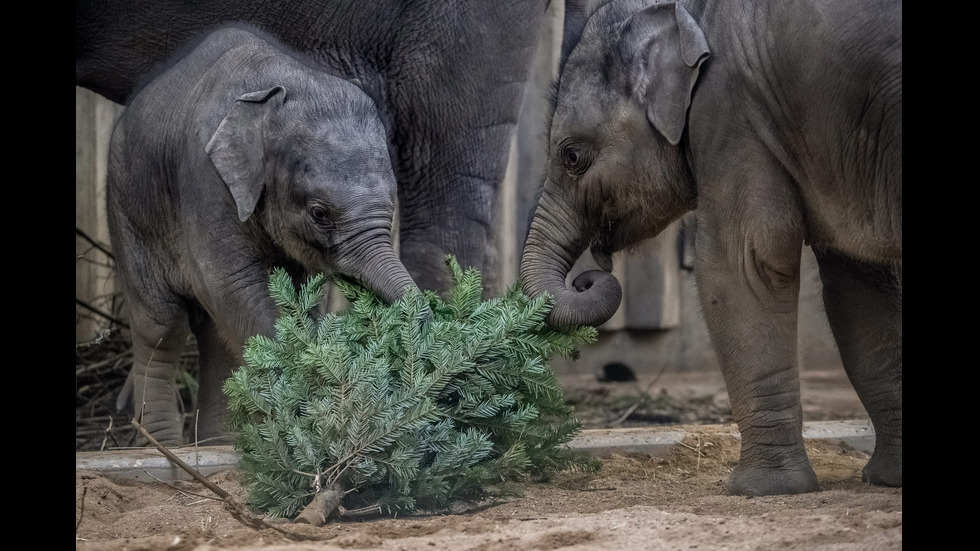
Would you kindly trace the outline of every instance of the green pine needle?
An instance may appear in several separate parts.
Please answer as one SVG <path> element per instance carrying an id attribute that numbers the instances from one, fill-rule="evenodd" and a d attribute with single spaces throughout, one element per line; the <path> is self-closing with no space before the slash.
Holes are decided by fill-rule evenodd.
<path id="1" fill-rule="evenodd" d="M 563 470 L 596 470 L 598 463 L 566 448 L 581 427 L 564 398 L 562 386 L 547 364 L 553 356 L 576 357 L 580 345 L 596 342 L 596 328 L 581 327 L 559 332 L 544 324 L 553 302 L 550 296 L 527 298 L 516 284 L 501 297 L 482 301 L 482 278 L 476 269 L 463 270 L 451 255 L 446 261 L 454 284 L 446 300 L 432 292 L 412 291 L 388 306 L 369 290 L 341 277 L 332 281 L 351 305 L 345 312 L 317 315 L 324 285 L 332 280 L 317 274 L 297 290 L 285 269 L 273 270 L 269 290 L 280 309 L 275 340 L 255 335 L 244 345 L 244 364 L 225 384 L 232 427 L 239 433 L 234 446 L 242 453 L 241 468 L 250 507 L 273 516 L 294 518 L 320 488 L 337 483 L 345 490 L 344 508 L 410 513 L 420 508 L 440 509 L 458 500 L 485 497 L 496 482 L 544 476 Z"/>

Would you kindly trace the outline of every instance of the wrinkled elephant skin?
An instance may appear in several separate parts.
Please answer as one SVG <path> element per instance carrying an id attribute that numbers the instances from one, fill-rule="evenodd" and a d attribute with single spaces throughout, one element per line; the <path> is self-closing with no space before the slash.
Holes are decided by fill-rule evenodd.
<path id="1" fill-rule="evenodd" d="M 239 28 L 219 29 L 134 96 L 118 122 L 111 139 L 106 193 L 110 236 L 130 318 L 135 361 L 118 406 L 132 408 L 150 435 L 164 445 L 182 444 L 184 420 L 177 407 L 175 376 L 189 334 L 195 334 L 200 354 L 196 439 L 206 444 L 226 443 L 224 381 L 241 362 L 242 346 L 247 338 L 258 333 L 272 338 L 278 310 L 268 291 L 270 270 L 285 267 L 299 284 L 312 273 L 339 273 L 360 281 L 391 302 L 415 284 L 395 253 L 390 236 L 397 192 L 384 129 L 374 102 L 353 83 L 302 64 L 267 38 Z"/>
<path id="2" fill-rule="evenodd" d="M 695 210 L 697 221 L 695 276 L 702 312 L 725 379 L 742 441 L 740 458 L 728 481 L 728 492 L 753 496 L 815 491 L 819 485 L 804 448 L 797 345 L 798 305 L 802 246 L 810 245 L 818 262 L 826 312 L 846 371 L 874 426 L 877 446 L 862 475 L 870 484 L 902 485 L 902 3 L 898 0 L 593 1 L 581 7 L 568 0 L 562 56 L 549 137 L 549 172 L 523 252 L 521 275 L 528 294 L 552 293 L 557 301 L 549 319 L 554 325 L 601 324 L 617 310 L 621 294 L 607 255 L 657 234 L 685 213 Z M 564 283 L 570 266 L 585 249 L 591 249 L 603 269 L 579 277 L 570 289 Z"/>

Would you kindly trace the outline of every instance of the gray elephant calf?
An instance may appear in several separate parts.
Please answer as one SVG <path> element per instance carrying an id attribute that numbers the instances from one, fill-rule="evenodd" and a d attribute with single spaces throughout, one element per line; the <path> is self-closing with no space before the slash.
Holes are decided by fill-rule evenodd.
<path id="1" fill-rule="evenodd" d="M 198 439 L 213 439 L 225 434 L 226 401 L 221 384 L 241 362 L 241 348 L 246 338 L 257 333 L 273 336 L 277 308 L 268 292 L 269 269 L 281 265 L 299 280 L 312 272 L 340 273 L 360 281 L 390 302 L 415 284 L 393 250 L 390 233 L 397 192 L 384 129 L 372 100 L 353 83 L 311 68 L 268 39 L 246 29 L 224 28 L 211 34 L 137 93 L 120 119 L 111 139 L 107 188 L 108 221 L 118 272 L 129 310 L 135 362 L 118 406 L 132 405 L 150 434 L 164 445 L 182 444 L 183 420 L 176 406 L 175 372 L 190 332 L 196 336 L 200 354 Z"/>
<path id="2" fill-rule="evenodd" d="M 902 485 L 902 8 L 901 0 L 598 0 L 583 2 L 567 0 L 562 61 L 549 137 L 550 170 L 523 252 L 521 272 L 527 294 L 551 293 L 557 299 L 549 320 L 555 325 L 600 324 L 616 312 L 622 293 L 611 274 L 611 253 L 658 234 L 687 211 L 697 210 L 695 274 L 702 310 L 724 376 L 742 441 L 740 458 L 727 483 L 730 493 L 752 495 L 799 493 L 817 490 L 817 480 L 804 447 L 797 344 L 798 305 L 802 246 L 809 243 L 818 261 L 826 311 L 846 371 L 875 427 L 876 448 L 862 475 L 871 484 Z M 573 261 L 589 248 L 602 269 L 582 274 L 566 289 L 565 279 Z"/>

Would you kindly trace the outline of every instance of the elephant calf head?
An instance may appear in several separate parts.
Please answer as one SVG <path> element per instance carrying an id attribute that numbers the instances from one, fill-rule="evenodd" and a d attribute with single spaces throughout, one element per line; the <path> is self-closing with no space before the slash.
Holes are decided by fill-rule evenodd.
<path id="1" fill-rule="evenodd" d="M 532 296 L 548 291 L 557 299 L 549 321 L 558 326 L 602 324 L 615 313 L 621 298 L 621 287 L 612 275 L 610 254 L 661 232 L 665 227 L 696 205 L 695 186 L 679 145 L 693 88 L 708 50 L 704 35 L 686 11 L 671 5 L 654 5 L 630 17 L 614 4 L 601 7 L 577 28 L 574 11 L 567 14 L 564 61 L 557 83 L 549 136 L 548 176 L 526 241 L 521 270 L 525 291 Z M 564 281 L 574 261 L 588 248 L 602 270 L 582 273 L 568 289 Z"/>
<path id="2" fill-rule="evenodd" d="M 261 198 L 267 197 L 259 214 L 261 227 L 285 254 L 312 272 L 338 272 L 358 279 L 388 301 L 397 299 L 412 280 L 392 255 L 391 232 L 396 199 L 396 185 L 387 150 L 385 131 L 371 99 L 353 83 L 329 76 L 331 86 L 306 88 L 293 95 L 282 85 L 243 94 L 234 103 L 205 148 L 233 198 L 239 219 L 243 224 L 254 214 Z"/>

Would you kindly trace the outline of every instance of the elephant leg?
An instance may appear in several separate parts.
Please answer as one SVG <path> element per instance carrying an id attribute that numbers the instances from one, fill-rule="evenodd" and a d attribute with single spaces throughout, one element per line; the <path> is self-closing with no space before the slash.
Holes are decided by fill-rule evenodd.
<path id="1" fill-rule="evenodd" d="M 399 256 L 416 284 L 422 289 L 445 293 L 451 288 L 451 281 L 445 262 L 447 254 L 454 255 L 464 270 L 470 267 L 478 268 L 483 276 L 484 296 L 493 296 L 498 290 L 497 263 L 492 231 L 497 188 L 491 181 L 474 177 L 458 176 L 451 187 L 428 182 L 430 187 L 419 189 L 420 184 L 405 185 L 399 181 Z"/>
<path id="2" fill-rule="evenodd" d="M 835 253 L 815 251 L 821 276 L 825 309 L 847 374 L 870 417 L 876 433 L 876 446 L 873 454 L 863 471 L 863 480 L 872 484 L 898 487 L 902 485 L 902 285 L 901 268 L 887 265 L 872 265 L 856 261 Z"/>
<path id="3" fill-rule="evenodd" d="M 699 208 L 695 274 L 703 313 L 722 370 L 736 422 L 741 435 L 740 459 L 729 478 L 727 489 L 731 494 L 756 496 L 810 492 L 817 490 L 817 479 L 807 456 L 803 440 L 797 341 L 800 260 L 802 248 L 802 218 L 790 187 L 771 181 L 767 187 L 764 173 L 758 179 L 744 181 L 727 194 L 716 194 L 717 204 L 709 196 Z M 735 216 L 731 205 L 738 205 L 739 210 Z"/>
<path id="4" fill-rule="evenodd" d="M 179 401 L 176 379 L 177 368 L 181 359 L 189 333 L 186 324 L 186 318 L 164 325 L 154 321 L 162 318 L 148 315 L 137 304 L 131 310 L 133 349 L 133 366 L 124 389 L 117 402 L 118 409 L 127 409 L 126 403 L 132 408 L 134 417 L 149 434 L 161 444 L 167 446 L 180 446 L 183 442 L 183 416 L 179 408 Z M 147 444 L 143 439 L 139 439 L 140 445 Z"/>
<path id="5" fill-rule="evenodd" d="M 195 273 L 194 295 L 199 303 L 190 311 L 190 327 L 196 337 L 199 356 L 197 407 L 191 431 L 191 438 L 202 445 L 216 445 L 227 444 L 233 435 L 228 429 L 227 418 L 228 409 L 227 398 L 223 391 L 223 384 L 242 363 L 242 347 L 248 337 L 259 334 L 274 338 L 278 308 L 269 294 L 266 268 L 260 259 L 237 253 L 248 248 L 247 244 L 236 241 L 239 236 L 234 235 L 221 241 L 218 246 L 236 252 L 233 262 L 225 262 L 221 256 L 222 250 L 210 250 L 211 243 L 201 243 L 205 247 L 192 252 L 195 258 L 222 259 L 208 264 L 209 270 Z"/>
<path id="6" fill-rule="evenodd" d="M 486 235 L 480 231 L 469 231 L 465 237 L 467 243 L 455 242 L 451 239 L 441 239 L 440 235 L 447 232 L 434 232 L 435 236 L 413 232 L 401 239 L 399 246 L 399 255 L 414 280 L 420 288 L 441 293 L 447 292 L 451 287 L 450 275 L 445 263 L 446 255 L 453 254 L 464 268 L 474 267 L 484 272 L 484 295 L 493 291 L 487 288 L 494 279 L 493 267 L 488 265 L 488 258 L 485 251 L 490 245 Z"/>
<path id="7" fill-rule="evenodd" d="M 201 444 L 212 445 L 229 444 L 232 434 L 227 428 L 227 398 L 223 391 L 223 384 L 241 362 L 240 355 L 233 352 L 220 334 L 216 326 L 210 318 L 205 316 L 201 321 L 194 325 L 193 330 L 197 340 L 199 355 L 199 365 L 196 422 L 191 430 L 192 439 Z"/>

